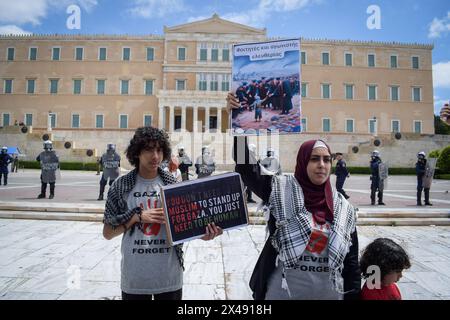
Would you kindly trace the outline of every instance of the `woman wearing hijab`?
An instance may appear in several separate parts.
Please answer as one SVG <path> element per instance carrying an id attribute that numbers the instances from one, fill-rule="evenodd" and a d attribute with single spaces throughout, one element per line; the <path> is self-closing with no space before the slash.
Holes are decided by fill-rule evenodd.
<path id="1" fill-rule="evenodd" d="M 332 160 L 331 150 L 323 140 L 311 140 L 303 143 L 298 152 L 294 176 L 288 175 L 270 175 L 257 164 L 249 162 L 252 156 L 248 149 L 245 137 L 235 137 L 234 158 L 236 165 L 235 171 L 240 173 L 244 183 L 265 203 L 270 214 L 268 220 L 269 237 L 257 262 L 250 281 L 254 299 L 324 299 L 333 300 L 359 298 L 361 283 L 360 270 L 358 260 L 358 241 L 356 227 L 356 213 L 354 208 L 344 197 L 331 187 L 330 176 Z M 235 107 L 235 99 L 228 95 L 228 109 Z"/>

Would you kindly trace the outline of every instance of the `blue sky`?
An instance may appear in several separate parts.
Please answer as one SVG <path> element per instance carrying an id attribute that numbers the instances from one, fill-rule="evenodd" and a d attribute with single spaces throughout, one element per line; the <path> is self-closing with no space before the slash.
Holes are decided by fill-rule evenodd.
<path id="1" fill-rule="evenodd" d="M 245 0 L 117 0 L 0 0 L 0 34 L 18 33 L 101 34 L 152 34 L 163 35 L 163 26 L 173 26 L 211 17 L 214 12 L 226 19 L 260 28 L 266 27 L 268 36 L 342 39 L 430 43 L 435 45 L 433 52 L 433 61 L 435 113 L 438 113 L 444 102 L 450 100 L 450 1 L 446 0 Z M 77 30 L 69 30 L 66 26 L 66 21 L 69 15 L 66 11 L 71 4 L 78 5 L 81 10 L 81 28 Z M 366 23 L 370 15 L 366 12 L 369 5 L 377 5 L 380 9 L 381 29 L 368 30 Z"/>

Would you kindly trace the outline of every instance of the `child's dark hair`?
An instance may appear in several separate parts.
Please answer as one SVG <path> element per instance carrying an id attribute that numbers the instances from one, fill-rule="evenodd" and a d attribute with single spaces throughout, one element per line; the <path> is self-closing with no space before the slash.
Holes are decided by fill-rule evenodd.
<path id="1" fill-rule="evenodd" d="M 400 271 L 411 267 L 409 257 L 405 250 L 399 245 L 390 239 L 386 238 L 379 238 L 370 243 L 364 250 L 360 262 L 360 266 L 363 277 L 365 278 L 369 277 L 372 273 L 367 273 L 368 267 L 372 265 L 379 266 L 381 273 L 381 280 L 388 274 L 395 271 Z"/>
<path id="2" fill-rule="evenodd" d="M 143 150 L 148 150 L 152 148 L 157 147 L 161 148 L 163 152 L 163 160 L 169 160 L 171 155 L 171 150 L 169 137 L 167 133 L 163 130 L 157 128 L 151 127 L 141 127 L 136 129 L 135 133 L 128 146 L 126 152 L 127 159 L 129 160 L 130 164 L 138 168 L 139 166 L 139 156 Z"/>

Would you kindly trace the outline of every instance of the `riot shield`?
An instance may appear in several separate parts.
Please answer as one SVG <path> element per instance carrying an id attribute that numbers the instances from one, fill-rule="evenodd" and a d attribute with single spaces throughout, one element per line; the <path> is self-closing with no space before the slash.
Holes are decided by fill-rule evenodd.
<path id="1" fill-rule="evenodd" d="M 378 166 L 379 174 L 379 190 L 382 191 L 387 188 L 388 170 L 388 164 L 383 162 L 380 162 Z"/>
<path id="2" fill-rule="evenodd" d="M 425 170 L 426 170 L 423 179 L 423 187 L 426 188 L 430 188 L 432 183 L 436 165 L 437 159 L 435 158 L 430 158 L 426 160 L 428 161 L 427 162 Z"/>

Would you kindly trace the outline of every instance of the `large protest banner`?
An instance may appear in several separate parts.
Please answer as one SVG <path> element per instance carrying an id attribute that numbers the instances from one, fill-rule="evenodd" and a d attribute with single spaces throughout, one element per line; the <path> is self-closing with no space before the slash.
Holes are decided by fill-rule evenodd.
<path id="1" fill-rule="evenodd" d="M 232 112 L 229 119 L 232 135 L 261 135 L 269 133 L 289 134 L 301 132 L 301 86 L 300 39 L 295 39 L 254 43 L 233 45 L 232 89 L 239 101 L 240 107 Z"/>
<path id="2" fill-rule="evenodd" d="M 248 216 L 246 204 L 243 198 L 243 188 L 239 173 L 228 173 L 161 187 L 163 206 L 167 221 L 166 226 L 167 233 L 169 240 L 172 245 L 184 242 L 202 237 L 205 233 L 206 227 L 209 223 L 213 223 L 225 230 L 236 228 L 248 224 Z"/>

